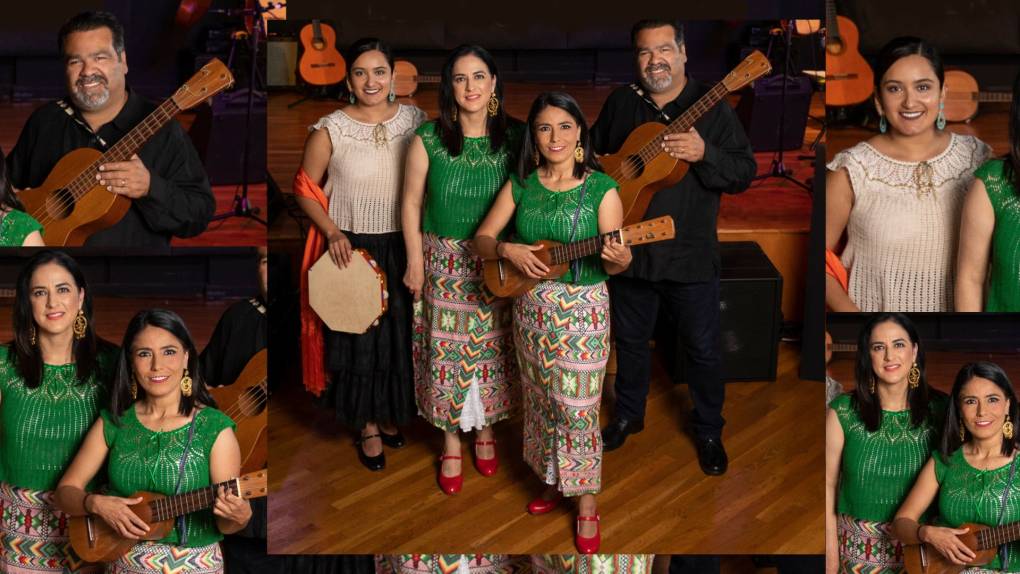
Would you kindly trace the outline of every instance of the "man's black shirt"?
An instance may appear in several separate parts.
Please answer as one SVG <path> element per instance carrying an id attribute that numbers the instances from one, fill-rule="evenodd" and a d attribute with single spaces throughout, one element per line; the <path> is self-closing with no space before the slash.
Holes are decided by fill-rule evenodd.
<path id="1" fill-rule="evenodd" d="M 215 201 L 201 161 L 190 139 L 176 120 L 171 120 L 153 135 L 137 154 L 151 174 L 148 196 L 132 200 L 132 207 L 120 221 L 108 229 L 97 232 L 86 240 L 86 246 L 149 247 L 168 247 L 171 236 L 188 237 L 197 235 L 206 229 L 215 209 Z M 28 119 L 13 150 L 7 159 L 10 180 L 16 189 L 34 188 L 40 186 L 60 159 L 75 148 L 89 147 L 105 152 L 158 107 L 132 91 L 128 91 L 128 99 L 119 114 L 94 133 L 77 110 L 65 103 L 51 102 L 36 110 Z"/>
<path id="2" fill-rule="evenodd" d="M 633 248 L 633 263 L 622 275 L 655 281 L 668 280 L 687 282 L 706 281 L 718 276 L 720 261 L 716 227 L 721 193 L 739 193 L 747 188 L 756 172 L 756 164 L 749 141 L 731 106 L 724 101 L 712 107 L 693 125 L 705 143 L 704 160 L 692 164 L 688 173 L 678 184 L 664 189 L 653 197 L 642 220 L 667 215 L 673 216 L 676 228 L 676 239 Z M 633 86 L 624 86 L 611 93 L 592 128 L 593 147 L 598 154 L 616 153 L 631 132 L 641 124 L 649 122 L 670 123 L 678 118 L 711 88 L 691 78 L 687 78 L 687 83 L 677 98 L 661 109 L 645 95 Z"/>

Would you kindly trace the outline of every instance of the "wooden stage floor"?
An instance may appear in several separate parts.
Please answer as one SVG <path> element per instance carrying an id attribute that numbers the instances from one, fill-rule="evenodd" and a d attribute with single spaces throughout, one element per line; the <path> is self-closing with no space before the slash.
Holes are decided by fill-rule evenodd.
<path id="1" fill-rule="evenodd" d="M 261 246 L 266 244 L 266 227 L 250 219 L 233 217 L 222 221 L 211 222 L 206 231 L 196 237 L 188 238 L 172 238 L 173 247 L 196 246 L 208 247 L 215 246 Z M 25 103 L 0 102 L 0 147 L 6 155 L 13 148 L 24 124 L 32 112 L 47 101 L 37 101 Z M 240 185 L 213 185 L 212 189 L 216 202 L 215 214 L 226 213 L 232 210 L 235 193 L 240 189 Z M 248 200 L 252 207 L 259 207 L 259 217 L 265 220 L 267 212 L 267 188 L 265 183 L 249 184 Z M 183 112 L 176 118 L 187 131 L 195 118 L 195 112 Z M 253 153 L 264 153 L 264 150 L 253 150 Z"/>
<path id="2" fill-rule="evenodd" d="M 799 321 L 802 315 L 811 197 L 808 192 L 782 179 L 771 178 L 756 182 L 743 194 L 722 196 L 718 224 L 720 241 L 757 241 L 784 278 L 782 308 L 785 321 Z M 342 105 L 335 99 L 309 100 L 291 109 L 286 105 L 300 99 L 300 94 L 288 90 L 270 93 L 268 108 L 267 169 L 287 197 L 291 194 L 292 180 L 299 167 L 308 127 Z M 570 85 L 510 83 L 505 88 L 507 110 L 514 117 L 525 119 L 532 101 L 539 93 L 549 90 L 564 90 L 575 97 L 589 121 L 595 122 L 604 100 L 615 86 Z M 279 217 L 269 229 L 268 237 L 276 250 L 290 251 L 299 261 L 303 239 L 297 222 L 292 217 Z M 784 163 L 796 179 L 804 182 L 813 176 L 812 160 L 798 158 L 813 153 L 808 149 L 818 133 L 821 123 L 809 119 L 802 150 L 784 153 Z M 418 105 L 433 119 L 438 113 L 438 95 L 435 87 L 427 86 L 412 98 L 399 98 L 400 102 Z M 768 173 L 773 153 L 756 153 L 759 174 Z M 810 114 L 815 117 L 823 115 L 824 105 L 817 93 L 812 102 Z M 736 106 L 737 96 L 730 96 L 730 104 Z"/>
<path id="3" fill-rule="evenodd" d="M 721 477 L 705 477 L 698 465 L 693 443 L 681 429 L 690 407 L 685 385 L 673 385 L 657 363 L 648 402 L 645 431 L 631 436 L 623 447 L 604 456 L 603 489 L 597 498 L 602 519 L 603 553 L 757 554 L 821 554 L 823 547 L 823 384 L 797 379 L 798 348 L 783 342 L 780 350 L 777 382 L 732 383 L 727 386 L 725 443 L 730 457 L 729 471 Z M 470 463 L 469 440 L 464 440 L 464 490 L 453 497 L 442 494 L 436 483 L 437 458 L 442 444 L 441 433 L 420 419 L 404 430 L 410 444 L 401 450 L 387 449 L 387 469 L 374 474 L 360 465 L 352 443 L 355 436 L 335 423 L 332 411 L 317 406 L 294 373 L 280 388 L 271 401 L 270 451 L 271 481 L 269 544 L 271 553 L 409 553 L 420 552 L 573 553 L 574 511 L 572 503 L 537 518 L 526 513 L 525 506 L 543 487 L 522 459 L 520 416 L 495 426 L 501 467 L 496 477 L 482 478 Z M 607 381 L 601 420 L 609 420 L 613 384 Z"/>

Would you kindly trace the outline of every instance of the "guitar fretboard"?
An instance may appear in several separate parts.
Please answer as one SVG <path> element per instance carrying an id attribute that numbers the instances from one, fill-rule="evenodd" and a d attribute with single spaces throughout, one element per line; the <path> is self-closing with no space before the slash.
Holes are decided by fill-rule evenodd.
<path id="1" fill-rule="evenodd" d="M 827 42 L 839 43 L 839 34 L 837 14 L 836 13 L 835 0 L 826 0 L 826 12 Z"/>
<path id="2" fill-rule="evenodd" d="M 100 166 L 106 163 L 126 161 L 140 149 L 150 137 L 171 119 L 180 111 L 171 97 L 165 101 L 155 110 L 79 175 L 69 183 L 66 189 L 71 195 L 74 200 L 78 200 L 96 185 Z"/>
<path id="3" fill-rule="evenodd" d="M 237 479 L 233 479 L 190 492 L 150 501 L 149 505 L 154 522 L 169 520 L 177 516 L 185 515 L 212 506 L 216 498 L 216 495 L 220 488 L 227 487 L 235 495 L 240 495 L 238 481 Z"/>
<path id="4" fill-rule="evenodd" d="M 1020 539 L 1020 522 L 1014 523 L 979 531 L 976 536 L 979 546 L 978 550 L 983 550 L 997 547 L 1000 545 L 1015 541 Z"/>
<path id="5" fill-rule="evenodd" d="M 615 236 L 622 243 L 623 241 L 622 230 L 617 230 L 592 237 L 588 239 L 578 241 L 558 246 L 550 249 L 550 259 L 552 264 L 560 264 L 585 257 L 599 252 L 603 244 L 604 238 Z"/>

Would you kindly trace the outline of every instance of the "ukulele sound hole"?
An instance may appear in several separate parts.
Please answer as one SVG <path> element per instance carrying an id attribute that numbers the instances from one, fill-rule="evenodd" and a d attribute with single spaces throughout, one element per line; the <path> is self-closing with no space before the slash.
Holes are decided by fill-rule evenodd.
<path id="1" fill-rule="evenodd" d="M 54 191 L 50 198 L 46 200 L 47 212 L 51 217 L 57 219 L 63 219 L 71 215 L 75 207 L 75 200 L 71 192 L 64 188 Z"/>
<path id="2" fill-rule="evenodd" d="M 622 163 L 621 167 L 622 175 L 627 179 L 635 179 L 641 176 L 645 168 L 645 163 L 640 156 L 633 155 L 626 158 Z"/>

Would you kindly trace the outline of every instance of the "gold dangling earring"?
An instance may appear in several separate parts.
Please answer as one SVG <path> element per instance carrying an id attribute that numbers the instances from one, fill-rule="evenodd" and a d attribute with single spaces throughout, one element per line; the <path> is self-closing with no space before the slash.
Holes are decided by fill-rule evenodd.
<path id="1" fill-rule="evenodd" d="M 920 372 L 916 362 L 914 362 L 912 367 L 908 373 L 908 384 L 911 389 L 915 389 L 919 386 Z"/>
<path id="2" fill-rule="evenodd" d="M 34 347 L 37 343 L 37 332 L 34 324 L 30 326 L 30 345 Z"/>
<path id="3" fill-rule="evenodd" d="M 540 157 L 538 152 L 536 151 L 533 155 L 533 160 L 535 167 L 539 166 L 540 162 Z"/>
<path id="4" fill-rule="evenodd" d="M 180 386 L 182 393 L 185 397 L 190 397 L 192 394 L 192 378 L 189 376 L 187 367 L 185 368 L 183 377 L 180 381 Z"/>
<path id="5" fill-rule="evenodd" d="M 80 340 L 85 337 L 88 321 L 83 312 L 80 308 L 74 321 L 73 330 L 75 339 Z"/>
<path id="6" fill-rule="evenodd" d="M 1007 439 L 1012 439 L 1014 435 L 1014 427 L 1007 412 L 1005 423 L 1003 424 L 1002 431 L 1003 436 Z"/>
<path id="7" fill-rule="evenodd" d="M 578 141 L 574 151 L 574 157 L 576 163 L 582 163 L 584 160 L 584 154 L 585 152 L 583 147 L 579 141 Z"/>
<path id="8" fill-rule="evenodd" d="M 873 375 L 871 379 L 869 387 L 870 391 L 871 394 L 874 395 L 876 391 L 876 383 L 874 375 Z"/>
<path id="9" fill-rule="evenodd" d="M 137 380 L 132 376 L 130 391 L 132 399 L 135 400 L 137 399 L 138 389 Z"/>
<path id="10" fill-rule="evenodd" d="M 454 107 L 451 116 L 451 122 L 457 123 L 458 114 L 458 110 L 457 107 Z"/>
<path id="11" fill-rule="evenodd" d="M 959 434 L 961 443 L 965 443 L 965 436 L 966 432 L 965 427 L 961 424 Z"/>
<path id="12" fill-rule="evenodd" d="M 489 116 L 494 117 L 497 115 L 499 107 L 499 101 L 493 92 L 490 96 L 487 106 Z"/>

